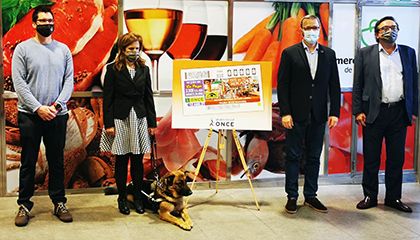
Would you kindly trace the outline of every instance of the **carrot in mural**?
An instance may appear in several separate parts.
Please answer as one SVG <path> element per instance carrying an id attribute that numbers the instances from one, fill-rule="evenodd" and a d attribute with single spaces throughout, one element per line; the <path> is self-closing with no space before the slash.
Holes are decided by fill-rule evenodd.
<path id="1" fill-rule="evenodd" d="M 329 4 L 327 3 L 322 3 L 319 8 L 319 14 L 321 21 L 320 40 L 321 45 L 323 45 L 327 46 L 328 44 L 328 37 L 329 19 Z M 321 36 L 321 32 L 322 34 L 322 39 Z"/>
<path id="2" fill-rule="evenodd" d="M 249 48 L 244 58 L 244 61 L 260 61 L 271 40 L 271 32 L 267 29 L 263 29 L 259 30 L 257 34 L 258 37 L 255 37 L 251 43 Z"/>
<path id="3" fill-rule="evenodd" d="M 233 54 L 245 54 L 243 61 L 272 61 L 272 87 L 277 88 L 277 75 L 278 69 L 281 59 L 281 54 L 284 49 L 302 41 L 302 34 L 300 28 L 300 22 L 303 17 L 308 14 L 312 14 L 318 16 L 321 20 L 320 27 L 321 25 L 319 44 L 328 46 L 328 31 L 329 9 L 329 3 L 313 3 L 291 2 L 274 2 L 272 5 L 275 12 L 255 25 L 252 29 L 241 37 L 235 44 L 233 48 Z"/>
<path id="4" fill-rule="evenodd" d="M 280 51 L 281 52 L 288 47 L 298 43 L 302 40 L 302 35 L 300 29 L 300 19 L 297 19 L 300 8 L 301 3 L 296 3 L 295 1 L 292 5 L 290 12 L 290 17 L 285 20 L 283 24 L 283 28 L 281 40 L 282 42 L 281 46 Z"/>
<path id="5" fill-rule="evenodd" d="M 269 21 L 270 21 L 274 14 L 274 13 L 272 14 L 263 20 L 254 27 L 237 41 L 233 49 L 233 54 L 243 53 L 247 51 L 252 41 L 257 34 L 259 30 L 264 29 Z"/>
<path id="6" fill-rule="evenodd" d="M 279 4 L 275 6 L 276 8 L 277 13 L 281 14 L 279 17 L 280 20 L 277 23 L 276 30 L 278 27 L 279 31 L 278 32 L 274 31 L 272 36 L 276 40 L 271 42 L 266 51 L 261 61 L 271 61 L 272 63 L 272 88 L 276 88 L 277 86 L 277 81 L 274 80 L 277 79 L 278 68 L 280 63 L 281 55 L 280 56 L 281 51 L 280 51 L 282 43 L 283 24 L 282 24 L 285 20 L 287 16 L 287 8 L 284 7 L 284 3 L 277 3 Z"/>

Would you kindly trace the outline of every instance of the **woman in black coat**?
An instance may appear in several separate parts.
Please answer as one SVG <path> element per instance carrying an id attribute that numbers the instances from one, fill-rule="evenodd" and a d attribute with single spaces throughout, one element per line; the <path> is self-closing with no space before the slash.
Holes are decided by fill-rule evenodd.
<path id="1" fill-rule="evenodd" d="M 141 199 L 141 189 L 144 175 L 143 158 L 144 153 L 149 152 L 151 145 L 149 135 L 153 135 L 157 124 L 149 69 L 145 64 L 145 60 L 140 57 L 140 53 L 142 49 L 142 40 L 141 36 L 135 33 L 128 33 L 121 36 L 118 42 L 118 54 L 115 61 L 107 66 L 105 75 L 104 86 L 104 129 L 101 142 L 113 138 L 112 145 L 108 145 L 108 149 L 103 149 L 104 144 L 102 144 L 102 150 L 107 150 L 116 155 L 115 172 L 115 177 L 119 195 L 118 200 L 118 208 L 121 213 L 128 215 L 130 211 L 127 205 L 126 189 L 128 160 L 130 159 L 130 171 L 134 186 L 134 203 L 136 211 L 141 214 L 145 212 Z"/>

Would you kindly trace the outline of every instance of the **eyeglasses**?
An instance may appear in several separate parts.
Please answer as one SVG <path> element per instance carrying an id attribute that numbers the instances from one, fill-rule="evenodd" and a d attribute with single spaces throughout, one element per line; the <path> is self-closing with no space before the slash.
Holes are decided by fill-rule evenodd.
<path id="1" fill-rule="evenodd" d="M 46 23 L 51 24 L 55 22 L 55 20 L 53 19 L 38 19 L 37 22 L 44 24 Z"/>
<path id="2" fill-rule="evenodd" d="M 318 26 L 310 26 L 306 27 L 301 28 L 306 31 L 314 30 L 318 30 L 321 28 Z"/>
<path id="3" fill-rule="evenodd" d="M 391 25 L 393 26 L 385 26 L 381 28 L 378 29 L 381 31 L 382 31 L 386 32 L 391 29 L 393 31 L 399 31 L 396 25 Z"/>

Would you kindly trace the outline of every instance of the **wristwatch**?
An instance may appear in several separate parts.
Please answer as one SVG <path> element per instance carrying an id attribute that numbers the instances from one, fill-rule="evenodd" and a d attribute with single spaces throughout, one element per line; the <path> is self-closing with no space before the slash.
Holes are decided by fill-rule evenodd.
<path id="1" fill-rule="evenodd" d="M 56 102 L 53 104 L 53 105 L 57 111 L 61 111 L 62 109 L 62 107 L 60 103 Z"/>

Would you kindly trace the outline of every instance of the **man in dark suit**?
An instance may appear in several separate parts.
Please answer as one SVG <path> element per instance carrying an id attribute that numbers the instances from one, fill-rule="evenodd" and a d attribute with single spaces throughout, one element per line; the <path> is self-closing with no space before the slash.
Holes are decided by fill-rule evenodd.
<path id="1" fill-rule="evenodd" d="M 418 112 L 418 76 L 415 50 L 407 46 L 395 44 L 400 27 L 392 16 L 386 16 L 378 21 L 375 25 L 375 36 L 378 44 L 361 49 L 356 59 L 353 89 L 353 111 L 358 125 L 363 126 L 363 144 L 364 164 L 362 185 L 365 198 L 357 204 L 357 209 L 366 209 L 377 206 L 378 186 L 378 175 L 380 164 L 382 143 L 385 138 L 387 156 L 386 161 L 385 182 L 386 188 L 385 205 L 407 212 L 412 212 L 412 209 L 401 201 L 402 181 L 402 170 L 404 163 L 406 131 L 408 126 L 414 123 Z"/>
<path id="2" fill-rule="evenodd" d="M 289 213 L 296 213 L 297 209 L 299 169 L 303 146 L 305 141 L 306 164 L 304 172 L 305 176 L 304 192 L 305 204 L 320 212 L 327 212 L 328 210 L 317 198 L 319 168 L 320 164 L 320 155 L 322 151 L 326 121 L 330 129 L 336 126 L 340 112 L 340 86 L 335 53 L 332 49 L 318 44 L 320 25 L 320 19 L 313 15 L 308 15 L 301 19 L 301 26 L 303 41 L 284 50 L 282 56 L 278 76 L 278 84 L 277 91 L 282 123 L 286 129 L 286 139 L 287 149 L 285 167 L 286 177 L 285 188 L 288 200 L 284 210 Z M 328 100 L 330 100 L 330 110 L 328 114 Z"/>

